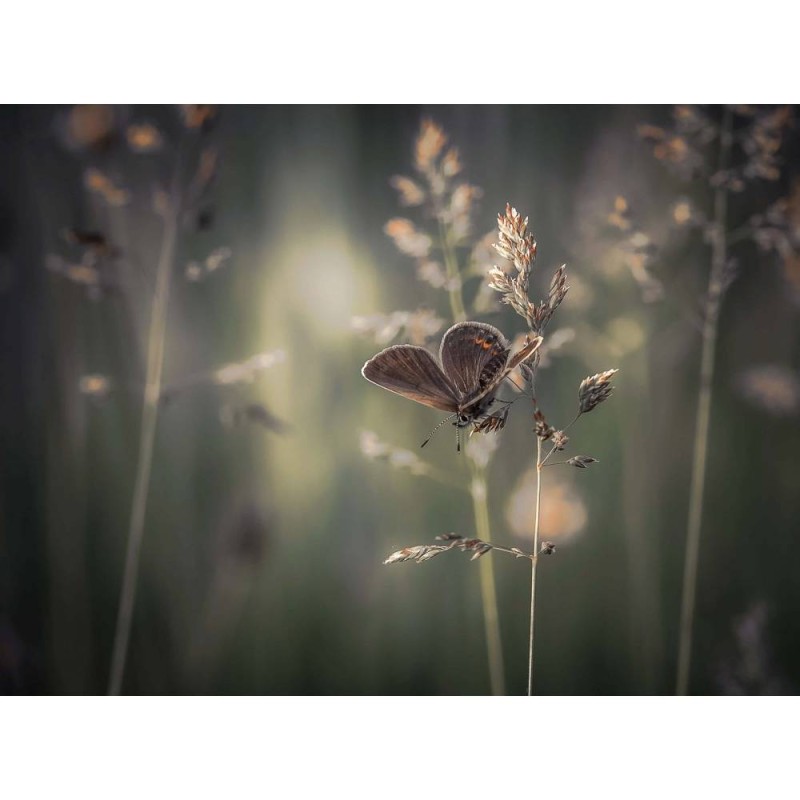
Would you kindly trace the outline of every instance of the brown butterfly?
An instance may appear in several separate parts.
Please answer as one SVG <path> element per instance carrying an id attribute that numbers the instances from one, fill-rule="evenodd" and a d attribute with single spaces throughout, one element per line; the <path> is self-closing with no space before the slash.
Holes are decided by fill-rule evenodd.
<path id="1" fill-rule="evenodd" d="M 396 345 L 383 350 L 365 363 L 361 373 L 368 380 L 388 390 L 427 406 L 452 413 L 443 423 L 455 416 L 457 428 L 463 428 L 487 416 L 501 383 L 515 367 L 532 356 L 542 342 L 542 337 L 538 336 L 529 341 L 514 355 L 510 356 L 510 343 L 498 329 L 488 324 L 476 322 L 462 322 L 451 327 L 442 338 L 438 360 L 426 348 L 406 344 Z"/>

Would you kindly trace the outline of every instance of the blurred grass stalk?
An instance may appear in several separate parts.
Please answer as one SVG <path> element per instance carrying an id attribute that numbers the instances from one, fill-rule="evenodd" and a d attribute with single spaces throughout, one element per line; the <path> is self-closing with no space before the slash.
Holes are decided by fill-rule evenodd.
<path id="1" fill-rule="evenodd" d="M 727 258 L 726 218 L 727 214 L 727 188 L 721 185 L 716 188 L 714 196 L 714 222 L 710 276 L 704 311 L 705 315 L 702 336 L 702 348 L 699 391 L 694 446 L 683 582 L 676 695 L 687 695 L 689 687 L 700 539 L 701 534 L 712 393 L 718 325 L 722 297 L 724 290 L 724 276 Z M 721 129 L 718 171 L 722 173 L 727 167 L 732 144 L 732 112 L 726 107 Z"/>
<path id="2" fill-rule="evenodd" d="M 161 390 L 168 305 L 176 246 L 181 202 L 180 187 L 182 159 L 180 149 L 177 156 L 167 208 L 165 212 L 163 233 L 157 268 L 147 347 L 147 368 L 142 411 L 138 457 L 129 527 L 127 550 L 113 648 L 108 695 L 121 694 L 130 637 L 146 511 Z"/>
<path id="3" fill-rule="evenodd" d="M 505 695 L 505 678 L 502 640 L 500 632 L 494 565 L 492 559 L 480 559 L 479 572 L 491 690 L 493 695 Z M 450 233 L 439 214 L 439 222 L 443 257 L 448 278 L 448 292 L 454 324 L 467 320 L 461 289 L 460 272 Z M 486 541 L 491 540 L 486 467 L 470 461 L 471 482 L 470 487 L 477 538 Z"/>
<path id="4" fill-rule="evenodd" d="M 505 695 L 504 666 L 493 564 L 492 559 L 481 559 L 479 564 L 482 605 L 483 606 L 491 686 L 493 695 Z M 471 468 L 472 478 L 470 488 L 473 505 L 477 538 L 487 542 L 491 539 L 486 476 L 485 468 L 473 464 Z"/>

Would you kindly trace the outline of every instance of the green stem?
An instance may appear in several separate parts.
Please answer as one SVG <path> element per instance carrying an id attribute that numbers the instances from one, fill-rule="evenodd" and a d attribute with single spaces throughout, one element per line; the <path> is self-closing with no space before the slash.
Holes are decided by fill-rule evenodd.
<path id="1" fill-rule="evenodd" d="M 443 255 L 448 281 L 448 292 L 453 319 L 455 323 L 465 321 L 467 317 L 463 302 L 460 272 L 449 232 L 440 218 L 439 226 Z"/>
<path id="2" fill-rule="evenodd" d="M 176 247 L 180 204 L 179 187 L 181 160 L 180 155 L 177 160 L 170 199 L 170 206 L 164 221 L 164 230 L 157 269 L 148 340 L 146 381 L 144 391 L 137 465 L 129 527 L 127 551 L 113 649 L 108 695 L 119 695 L 122 689 L 133 615 L 141 547 L 143 537 L 156 428 L 161 390 L 170 281 Z"/>
<path id="3" fill-rule="evenodd" d="M 504 667 L 493 559 L 481 559 L 480 570 L 480 586 L 484 617 L 491 690 L 494 695 L 505 695 Z M 467 320 L 461 288 L 461 279 L 458 261 L 453 245 L 450 231 L 442 220 L 441 214 L 437 214 L 444 262 L 448 279 L 448 293 L 453 320 L 457 323 Z M 485 468 L 476 465 L 470 461 L 471 482 L 470 493 L 472 497 L 477 537 L 484 540 L 490 539 L 490 524 L 488 508 L 486 475 Z"/>
<path id="4" fill-rule="evenodd" d="M 493 695 L 505 695 L 505 687 L 504 666 L 493 564 L 491 559 L 480 559 L 480 577 L 481 593 L 484 616 L 491 688 Z M 481 467 L 473 466 L 472 471 L 471 496 L 472 496 L 477 538 L 486 541 L 490 540 L 490 527 L 485 470 Z"/>
<path id="5" fill-rule="evenodd" d="M 712 256 L 703 330 L 699 396 L 696 422 L 684 568 L 676 695 L 688 694 L 690 675 L 692 642 L 700 542 L 702 521 L 712 393 L 719 314 L 723 289 L 723 279 L 727 256 L 727 245 L 725 227 L 727 211 L 727 191 L 721 187 L 716 189 L 714 196 L 714 234 L 712 244 Z M 726 168 L 731 146 L 731 112 L 726 109 L 721 131 L 719 162 L 720 171 Z"/>
<path id="6" fill-rule="evenodd" d="M 543 466 L 541 457 L 542 451 L 542 440 L 537 435 L 537 484 L 535 514 L 533 557 L 531 561 L 531 590 L 530 613 L 529 648 L 528 697 L 533 695 L 533 669 L 535 602 L 536 568 L 538 562 L 541 489 L 541 475 Z"/>

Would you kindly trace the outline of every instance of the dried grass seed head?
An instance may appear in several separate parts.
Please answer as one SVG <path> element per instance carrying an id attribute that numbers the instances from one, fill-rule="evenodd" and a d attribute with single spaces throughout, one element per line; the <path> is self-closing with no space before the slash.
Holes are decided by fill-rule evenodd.
<path id="1" fill-rule="evenodd" d="M 447 137 L 442 128 L 430 119 L 424 119 L 422 123 L 420 133 L 417 139 L 415 149 L 415 167 L 421 174 L 429 171 L 447 143 Z"/>
<path id="2" fill-rule="evenodd" d="M 577 468 L 586 469 L 590 464 L 599 462 L 594 457 L 583 455 L 578 455 L 568 459 L 566 463 Z"/>
<path id="3" fill-rule="evenodd" d="M 396 311 L 389 314 L 375 314 L 367 316 L 356 316 L 351 319 L 351 328 L 359 333 L 371 336 L 377 344 L 387 344 L 395 339 L 400 338 L 416 345 L 423 345 L 443 327 L 445 321 L 429 309 L 419 309 L 413 312 L 405 311 Z"/>
<path id="4" fill-rule="evenodd" d="M 585 378 L 581 383 L 579 389 L 579 404 L 581 413 L 587 413 L 591 411 L 610 396 L 613 388 L 610 382 L 611 378 L 619 371 L 617 369 L 613 369 Z"/>
<path id="5" fill-rule="evenodd" d="M 426 193 L 419 184 L 410 178 L 400 175 L 395 175 L 390 180 L 390 185 L 398 192 L 400 205 L 408 207 L 412 207 L 422 205 L 426 198 Z"/>
<path id="6" fill-rule="evenodd" d="M 433 243 L 431 237 L 427 234 L 418 230 L 412 221 L 404 218 L 393 218 L 385 224 L 384 231 L 393 241 L 400 252 L 414 258 L 423 258 L 429 255 Z"/>
<path id="7" fill-rule="evenodd" d="M 538 408 L 534 413 L 534 431 L 537 437 L 545 441 L 551 438 L 556 431 L 554 427 L 548 424 L 543 412 Z"/>
<path id="8" fill-rule="evenodd" d="M 496 264 L 488 273 L 489 287 L 502 295 L 501 302 L 511 306 L 517 314 L 525 319 L 529 329 L 537 333 L 541 333 L 565 297 L 569 288 L 566 283 L 566 265 L 559 267 L 552 278 L 547 300 L 536 304 L 529 299 L 529 279 L 536 256 L 537 245 L 533 235 L 528 232 L 528 219 L 523 217 L 508 203 L 503 214 L 498 215 L 498 241 L 494 246 L 499 254 L 514 265 L 516 275 L 508 273 Z"/>
<path id="9" fill-rule="evenodd" d="M 383 565 L 387 565 L 409 561 L 415 561 L 419 563 L 429 560 L 443 552 L 450 550 L 452 546 L 432 545 L 423 545 L 419 546 L 406 547 L 393 553 L 383 561 Z"/>

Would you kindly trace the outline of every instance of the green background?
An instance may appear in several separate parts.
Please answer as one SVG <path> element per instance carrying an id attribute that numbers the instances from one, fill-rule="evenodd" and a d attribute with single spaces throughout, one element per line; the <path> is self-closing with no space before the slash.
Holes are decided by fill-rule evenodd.
<path id="1" fill-rule="evenodd" d="M 540 375 L 540 402 L 556 425 L 572 419 L 581 378 L 617 366 L 613 398 L 575 426 L 568 454 L 591 453 L 601 463 L 567 474 L 589 517 L 584 528 L 539 565 L 537 603 L 537 692 L 544 694 L 664 694 L 674 690 L 679 609 L 700 351 L 698 319 L 710 254 L 700 235 L 670 230 L 670 205 L 682 195 L 706 204 L 708 186 L 672 176 L 634 133 L 639 122 L 669 123 L 668 107 L 222 107 L 212 129 L 186 145 L 191 158 L 205 145 L 218 148 L 221 164 L 207 201 L 215 211 L 210 231 L 182 230 L 169 309 L 165 382 L 279 348 L 287 358 L 244 387 L 199 386 L 167 403 L 159 417 L 125 693 L 392 694 L 486 694 L 489 687 L 477 563 L 451 552 L 424 564 L 381 565 L 391 551 L 451 531 L 474 534 L 469 494 L 364 458 L 358 444 L 362 428 L 414 453 L 441 415 L 368 385 L 359 368 L 381 346 L 352 332 L 351 317 L 427 306 L 448 317 L 447 296 L 416 279 L 413 265 L 382 231 L 389 217 L 419 215 L 399 207 L 389 177 L 410 173 L 414 140 L 423 117 L 440 123 L 462 155 L 465 179 L 484 188 L 474 219 L 478 236 L 490 231 L 507 201 L 527 215 L 540 247 L 532 293 L 541 297 L 555 268 L 564 261 L 575 284 L 552 325 L 574 328 L 575 337 Z M 0 112 L 0 686 L 11 693 L 101 693 L 106 691 L 137 454 L 146 335 L 161 228 L 149 200 L 173 170 L 174 151 L 135 155 L 118 143 L 99 153 L 65 147 L 61 130 L 69 108 L 5 107 Z M 798 306 L 778 259 L 745 242 L 737 252 L 741 270 L 723 303 L 715 377 L 692 677 L 693 693 L 795 693 L 800 659 L 798 632 L 800 532 L 800 427 L 795 416 L 773 416 L 738 391 L 741 370 L 767 363 L 798 370 Z M 120 286 L 99 300 L 45 268 L 47 254 L 67 252 L 59 231 L 66 227 L 103 231 L 120 249 Z M 494 554 L 508 692 L 522 695 L 527 681 L 528 563 Z M 492 539 L 524 547 L 509 531 L 505 511 L 510 494 L 536 455 L 529 408 L 517 402 L 490 468 Z M 635 218 L 659 246 L 651 271 L 665 284 L 665 300 L 645 304 L 606 218 L 618 194 L 627 198 Z M 756 184 L 732 198 L 731 221 L 741 221 L 788 190 L 797 172 L 796 143 L 790 140 L 780 181 Z M 292 427 L 282 436 L 251 423 L 228 428 L 219 421 L 222 404 L 260 402 Z M 91 164 L 116 177 L 133 192 L 129 206 L 109 210 L 83 189 L 83 170 Z M 152 121 L 173 144 L 185 135 L 175 107 L 113 107 L 116 123 Z M 444 428 L 420 455 L 457 482 L 466 482 L 467 467 Z M 233 249 L 229 263 L 200 283 L 185 282 L 182 266 L 220 246 Z M 100 403 L 79 392 L 80 377 L 107 374 L 118 388 Z M 499 307 L 483 318 L 511 336 L 523 330 L 522 320 Z"/>

